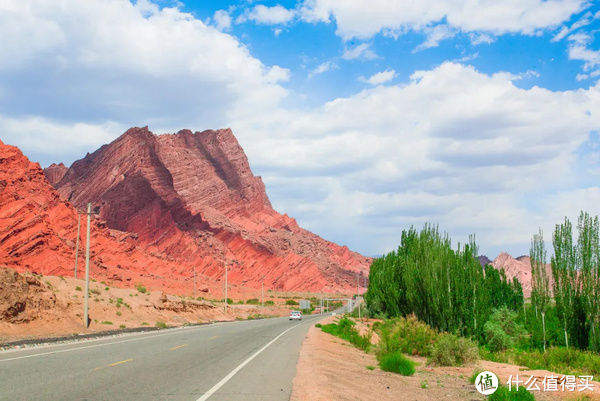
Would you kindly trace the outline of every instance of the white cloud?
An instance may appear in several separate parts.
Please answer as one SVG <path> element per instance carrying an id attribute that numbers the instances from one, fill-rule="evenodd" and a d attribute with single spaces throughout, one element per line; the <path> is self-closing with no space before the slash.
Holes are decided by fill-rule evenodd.
<path id="1" fill-rule="evenodd" d="M 426 28 L 425 32 L 427 36 L 427 40 L 423 43 L 416 47 L 413 52 L 415 52 L 434 47 L 437 47 L 442 40 L 454 37 L 455 31 L 447 25 L 443 24 L 430 28 Z"/>
<path id="2" fill-rule="evenodd" d="M 470 33 L 469 35 L 472 45 L 476 46 L 480 44 L 489 44 L 493 43 L 495 39 L 490 35 L 489 34 L 481 33 Z"/>
<path id="3" fill-rule="evenodd" d="M 588 71 L 600 65 L 600 50 L 597 50 L 590 48 L 592 40 L 591 36 L 586 33 L 577 33 L 569 36 L 568 38 L 569 42 L 568 53 L 569 58 L 573 60 L 579 60 L 584 62 L 584 71 Z"/>
<path id="4" fill-rule="evenodd" d="M 554 42 L 560 41 L 570 33 L 580 28 L 588 25 L 595 19 L 599 18 L 599 12 L 593 17 L 591 12 L 587 12 L 584 16 L 575 22 L 569 27 L 563 25 L 558 33 L 553 37 L 551 41 Z"/>
<path id="5" fill-rule="evenodd" d="M 353 47 L 345 49 L 342 58 L 346 60 L 363 59 L 369 60 L 378 58 L 377 54 L 370 49 L 371 44 L 367 43 L 363 43 Z"/>
<path id="6" fill-rule="evenodd" d="M 215 26 L 218 30 L 222 31 L 230 29 L 231 25 L 231 17 L 227 11 L 225 10 L 217 10 L 214 14 L 213 19 L 215 22 Z"/>
<path id="7" fill-rule="evenodd" d="M 289 79 L 289 70 L 276 66 L 267 66 L 251 55 L 247 48 L 236 39 L 175 8 L 158 8 L 147 2 L 139 2 L 134 6 L 127 0 L 66 0 L 58 2 L 12 0 L 4 3 L 4 9 L 0 14 L 0 38 L 11 38 L 0 49 L 0 109 L 4 116 L 36 116 L 61 123 L 113 121 L 128 125 L 147 125 L 173 130 L 182 126 L 223 126 L 231 115 L 254 114 L 278 104 L 288 92 L 278 84 Z"/>
<path id="8" fill-rule="evenodd" d="M 395 70 L 386 69 L 386 70 L 375 74 L 368 78 L 369 79 L 362 77 L 359 79 L 363 82 L 368 83 L 375 86 L 388 82 L 394 79 L 397 75 Z"/>
<path id="9" fill-rule="evenodd" d="M 310 72 L 309 77 L 310 77 L 334 70 L 339 69 L 339 66 L 335 63 L 331 61 L 326 61 L 317 66 L 314 70 Z"/>
<path id="10" fill-rule="evenodd" d="M 261 24 L 269 25 L 286 24 L 293 20 L 295 16 L 294 10 L 290 10 L 280 5 L 269 7 L 259 4 L 254 7 L 245 17 L 247 19 L 255 22 Z"/>
<path id="11" fill-rule="evenodd" d="M 531 234 L 541 225 L 556 223 L 556 218 L 547 205 L 559 191 L 570 192 L 574 182 L 581 182 L 581 171 L 576 167 L 577 150 L 587 139 L 590 131 L 600 129 L 600 85 L 584 90 L 552 91 L 537 87 L 523 89 L 513 85 L 513 80 L 536 75 L 533 71 L 517 75 L 505 73 L 488 75 L 458 63 L 445 63 L 432 70 L 414 72 L 409 83 L 389 86 L 378 86 L 345 98 L 338 98 L 314 110 L 306 112 L 278 111 L 265 118 L 237 121 L 235 125 L 255 169 L 264 177 L 275 206 L 299 218 L 299 222 L 331 238 L 346 237 L 349 245 L 372 254 L 388 250 L 397 245 L 401 229 L 411 224 L 419 226 L 427 221 L 438 223 L 458 240 L 465 240 L 469 233 L 476 232 L 484 251 L 493 253 L 505 249 L 516 252 L 526 252 Z M 574 200 L 571 210 L 587 205 Z M 598 201 L 590 211 L 600 213 Z M 277 136 L 269 136 L 265 132 L 277 132 Z"/>
<path id="12" fill-rule="evenodd" d="M 346 40 L 352 38 L 368 39 L 380 32 L 402 32 L 408 29 L 421 30 L 431 25 L 445 20 L 449 26 L 463 32 L 486 32 L 496 35 L 507 33 L 531 34 L 541 29 L 552 28 L 566 21 L 574 14 L 582 10 L 588 3 L 583 0 L 548 0 L 511 0 L 501 1 L 491 0 L 471 1 L 431 0 L 412 1 L 396 0 L 306 0 L 301 9 L 302 19 L 311 22 L 328 22 L 334 19 L 337 25 L 337 34 Z"/>

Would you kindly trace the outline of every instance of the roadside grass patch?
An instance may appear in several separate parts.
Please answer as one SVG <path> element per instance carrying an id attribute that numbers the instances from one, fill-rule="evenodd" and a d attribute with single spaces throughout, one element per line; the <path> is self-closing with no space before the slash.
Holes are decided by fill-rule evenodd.
<path id="1" fill-rule="evenodd" d="M 285 304 L 288 305 L 295 306 L 293 305 L 298 305 L 298 301 L 297 303 L 296 301 L 292 299 L 287 299 L 289 300 L 286 300 Z"/>
<path id="2" fill-rule="evenodd" d="M 164 329 L 168 327 L 166 323 L 165 322 L 157 321 L 155 325 L 155 327 L 159 328 Z"/>
<path id="3" fill-rule="evenodd" d="M 469 379 L 469 383 L 471 384 L 475 384 L 475 381 L 477 377 L 482 371 L 481 369 L 475 369 Z"/>
<path id="4" fill-rule="evenodd" d="M 112 325 L 114 324 L 110 321 L 102 321 L 101 324 L 108 325 Z"/>
<path id="5" fill-rule="evenodd" d="M 136 287 L 137 291 L 143 294 L 147 292 L 147 290 L 145 286 L 141 284 L 137 284 Z"/>
<path id="6" fill-rule="evenodd" d="M 358 348 L 366 352 L 368 352 L 371 347 L 371 339 L 372 333 L 365 335 L 360 335 L 354 327 L 355 326 L 355 322 L 343 316 L 337 323 L 333 323 L 321 326 L 321 330 L 325 332 L 346 340 Z"/>
<path id="7" fill-rule="evenodd" d="M 456 336 L 455 334 L 444 333 L 439 335 L 438 339 L 432 347 L 428 362 L 438 366 L 461 366 L 467 363 L 473 362 L 479 359 L 479 354 L 477 345 L 472 341 L 466 338 Z"/>
<path id="8" fill-rule="evenodd" d="M 269 305 L 270 306 L 274 305 L 274 301 L 270 300 L 266 300 L 268 301 L 265 301 L 265 305 Z"/>
<path id="9" fill-rule="evenodd" d="M 413 362 L 406 357 L 403 353 L 399 352 L 395 352 L 384 355 L 380 358 L 379 362 L 381 369 L 385 371 L 397 373 L 406 376 L 412 376 L 415 372 L 415 366 Z"/>
<path id="10" fill-rule="evenodd" d="M 259 300 L 256 298 L 251 298 L 246 301 L 246 304 L 255 305 L 259 304 Z"/>
<path id="11" fill-rule="evenodd" d="M 482 358 L 496 362 L 508 363 L 525 366 L 533 370 L 550 370 L 565 375 L 577 375 L 575 376 L 587 375 L 600 376 L 600 355 L 594 352 L 578 350 L 573 348 L 559 347 L 550 347 L 546 351 L 534 350 L 529 351 L 525 350 L 510 349 L 498 352 L 491 352 L 485 349 L 480 349 Z"/>
<path id="12" fill-rule="evenodd" d="M 420 386 L 422 389 L 426 389 L 429 388 L 428 382 L 427 380 L 423 380 L 422 382 L 421 380 Z"/>
<path id="13" fill-rule="evenodd" d="M 77 291 L 82 291 L 82 288 L 80 286 L 76 286 L 75 289 Z"/>
<path id="14" fill-rule="evenodd" d="M 488 401 L 535 401 L 534 395 L 521 386 L 518 391 L 514 390 L 509 391 L 508 387 L 500 386 L 495 392 L 488 397 Z"/>
<path id="15" fill-rule="evenodd" d="M 149 326 L 149 323 L 145 322 L 143 322 L 142 321 L 141 326 Z"/>
<path id="16" fill-rule="evenodd" d="M 375 370 L 376 367 L 372 365 L 367 365 L 366 368 L 367 370 L 371 370 L 371 371 Z"/>
<path id="17" fill-rule="evenodd" d="M 418 320 L 416 316 L 410 315 L 411 316 L 390 319 L 378 324 L 374 327 L 380 338 L 378 349 L 379 356 L 398 351 L 406 354 L 423 356 L 427 357 L 431 355 L 432 346 L 439 337 L 439 333 L 424 322 Z"/>

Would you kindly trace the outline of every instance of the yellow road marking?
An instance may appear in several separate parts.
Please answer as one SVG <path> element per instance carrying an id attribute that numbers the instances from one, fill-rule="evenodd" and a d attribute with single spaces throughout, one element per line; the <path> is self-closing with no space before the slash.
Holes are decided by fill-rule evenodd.
<path id="1" fill-rule="evenodd" d="M 187 346 L 187 344 L 182 344 L 184 345 L 181 345 L 170 348 L 171 351 Z"/>
<path id="2" fill-rule="evenodd" d="M 96 368 L 95 371 L 100 370 L 106 367 L 113 367 L 122 364 L 132 361 L 133 361 L 133 358 L 131 358 L 129 359 L 117 362 L 104 366 Z"/>

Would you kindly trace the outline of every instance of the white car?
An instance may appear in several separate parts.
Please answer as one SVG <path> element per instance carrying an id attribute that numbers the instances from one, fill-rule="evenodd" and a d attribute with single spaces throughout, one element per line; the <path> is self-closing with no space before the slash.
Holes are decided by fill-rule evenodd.
<path id="1" fill-rule="evenodd" d="M 290 313 L 289 320 L 302 320 L 302 315 L 300 311 L 293 311 Z"/>

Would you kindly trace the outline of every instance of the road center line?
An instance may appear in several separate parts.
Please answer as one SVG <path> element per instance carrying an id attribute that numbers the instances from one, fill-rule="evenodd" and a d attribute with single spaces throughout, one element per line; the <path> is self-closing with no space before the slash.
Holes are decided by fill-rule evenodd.
<path id="1" fill-rule="evenodd" d="M 189 344 L 184 344 L 170 348 L 171 351 L 173 351 L 180 348 L 187 346 Z"/>
<path id="2" fill-rule="evenodd" d="M 113 363 L 108 365 L 108 366 L 112 367 L 125 363 L 132 361 L 133 361 L 133 358 L 131 358 L 129 359 Z"/>
<path id="3" fill-rule="evenodd" d="M 205 393 L 202 397 L 201 397 L 196 401 L 205 401 L 209 398 L 225 384 L 238 372 L 245 366 L 266 349 L 281 337 L 289 331 L 296 327 L 302 323 L 299 323 L 287 329 L 281 333 L 254 354 L 247 359 L 234 369 L 226 376 Z"/>

